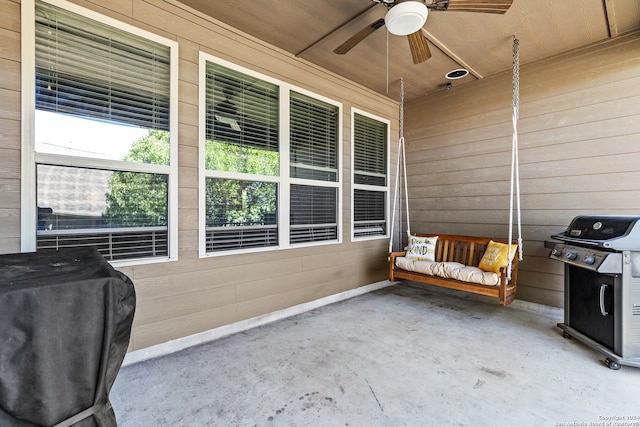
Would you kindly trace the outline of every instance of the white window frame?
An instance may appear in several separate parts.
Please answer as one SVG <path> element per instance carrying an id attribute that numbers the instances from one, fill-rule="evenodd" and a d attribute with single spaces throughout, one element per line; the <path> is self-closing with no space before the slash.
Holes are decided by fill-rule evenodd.
<path id="1" fill-rule="evenodd" d="M 37 220 L 36 179 L 36 163 L 45 163 L 66 166 L 149 173 L 160 173 L 168 176 L 168 223 L 167 227 L 169 242 L 168 257 L 141 258 L 109 262 L 115 266 L 121 266 L 172 261 L 178 258 L 178 80 L 178 42 L 160 36 L 63 0 L 42 0 L 42 1 L 113 27 L 167 46 L 170 50 L 170 165 L 158 165 L 134 163 L 123 169 L 122 162 L 101 159 L 35 153 L 35 0 L 23 0 L 21 13 L 22 61 L 22 107 L 21 212 L 21 252 L 32 252 L 36 250 Z"/>
<path id="2" fill-rule="evenodd" d="M 351 109 L 351 180 L 352 184 L 351 189 L 351 241 L 358 241 L 382 239 L 389 238 L 390 234 L 389 228 L 390 224 L 390 178 L 390 134 L 391 122 L 387 119 L 353 107 Z M 386 163 L 386 186 L 381 186 L 358 184 L 355 183 L 355 115 L 358 114 L 383 123 L 387 124 L 386 146 L 387 144 Z M 385 192 L 385 234 L 361 236 L 357 236 L 355 232 L 355 190 L 360 190 L 380 192 Z"/>
<path id="3" fill-rule="evenodd" d="M 199 258 L 216 257 L 237 254 L 271 251 L 312 246 L 342 244 L 342 134 L 342 103 L 336 101 L 236 64 L 210 54 L 200 51 L 199 56 Z M 280 161 L 279 176 L 268 176 L 208 170 L 205 164 L 206 132 L 206 62 L 211 62 L 279 86 L 279 154 Z M 205 183 L 207 178 L 234 179 L 277 183 L 278 187 L 277 223 L 278 227 L 278 245 L 254 248 L 245 248 L 222 251 L 206 252 L 206 187 Z M 338 110 L 337 154 L 338 158 L 337 177 L 336 182 L 328 182 L 297 178 L 290 178 L 290 118 L 289 114 L 290 94 L 293 91 L 336 106 Z M 321 187 L 337 188 L 337 240 L 332 240 L 290 244 L 290 186 L 296 184 Z"/>

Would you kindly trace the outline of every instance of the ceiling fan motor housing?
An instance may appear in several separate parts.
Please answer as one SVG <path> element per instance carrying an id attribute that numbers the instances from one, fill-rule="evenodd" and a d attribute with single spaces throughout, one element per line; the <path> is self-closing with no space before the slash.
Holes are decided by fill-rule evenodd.
<path id="1" fill-rule="evenodd" d="M 426 21 L 428 13 L 428 8 L 424 3 L 416 1 L 407 1 L 395 5 L 388 11 L 385 17 L 385 23 L 390 33 L 398 36 L 402 36 L 412 34 L 422 28 Z"/>

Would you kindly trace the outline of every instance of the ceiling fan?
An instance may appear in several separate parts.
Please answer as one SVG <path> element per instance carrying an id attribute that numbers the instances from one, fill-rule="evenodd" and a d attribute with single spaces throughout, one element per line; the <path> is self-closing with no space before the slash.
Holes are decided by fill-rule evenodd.
<path id="1" fill-rule="evenodd" d="M 235 92 L 231 87 L 224 87 L 222 90 L 222 95 L 224 96 L 224 100 L 214 105 L 213 112 L 213 116 L 215 121 L 226 124 L 232 129 L 236 131 L 241 131 L 241 128 L 237 120 L 238 115 L 237 112 L 237 107 L 231 99 L 240 91 L 236 88 Z"/>
<path id="2" fill-rule="evenodd" d="M 511 6 L 514 0 L 436 0 L 428 4 L 424 0 L 418 1 L 410 0 L 406 1 L 398 0 L 371 0 L 387 7 L 388 11 L 385 17 L 378 20 L 359 31 L 333 51 L 337 54 L 345 54 L 376 30 L 386 25 L 389 32 L 394 35 L 407 36 L 414 64 L 422 63 L 431 57 L 427 42 L 421 30 L 426 21 L 429 11 L 451 11 L 485 13 L 504 14 Z"/>

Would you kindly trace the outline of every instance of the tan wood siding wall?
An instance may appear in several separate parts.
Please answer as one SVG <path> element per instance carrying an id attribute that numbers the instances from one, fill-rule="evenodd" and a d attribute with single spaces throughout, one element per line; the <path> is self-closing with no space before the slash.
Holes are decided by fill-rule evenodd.
<path id="1" fill-rule="evenodd" d="M 556 306 L 563 306 L 563 265 L 547 258 L 549 251 L 543 244 L 551 234 L 562 231 L 575 215 L 593 213 L 640 214 L 640 33 L 635 33 L 554 58 L 521 67 L 520 88 L 519 152 L 522 202 L 522 217 L 525 257 L 520 265 L 518 298 Z M 510 72 L 484 79 L 476 84 L 445 90 L 406 105 L 405 139 L 408 156 L 408 176 L 412 230 L 427 233 L 451 233 L 506 238 L 508 234 L 512 128 L 511 123 L 512 80 Z M 520 50 L 536 48 L 522 45 Z"/>
<path id="2" fill-rule="evenodd" d="M 20 135 L 21 100 L 20 95 L 20 58 L 21 54 L 20 37 L 20 3 L 8 0 L 0 0 L 0 33 L 0 195 L 0 253 L 16 252 L 20 247 Z"/>
<path id="3" fill-rule="evenodd" d="M 350 114 L 352 106 L 392 121 L 392 140 L 397 140 L 398 103 L 263 43 L 171 1 L 153 0 L 84 1 L 76 0 L 78 4 L 143 29 L 177 41 L 179 50 L 179 261 L 135 266 L 120 269 L 132 278 L 136 286 L 138 301 L 130 349 L 138 349 L 267 313 L 387 279 L 387 240 L 383 239 L 352 243 L 350 237 L 350 155 Z M 343 103 L 343 244 L 202 259 L 198 257 L 198 55 L 200 50 Z M 20 250 L 20 68 L 20 1 L 0 0 L 0 104 L 0 253 L 8 253 Z"/>

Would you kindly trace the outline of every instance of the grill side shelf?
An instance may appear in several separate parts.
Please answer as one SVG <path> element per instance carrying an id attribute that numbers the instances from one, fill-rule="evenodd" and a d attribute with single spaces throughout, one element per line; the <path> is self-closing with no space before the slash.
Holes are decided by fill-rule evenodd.
<path id="1" fill-rule="evenodd" d="M 622 274 L 622 253 L 609 253 L 597 270 L 599 273 L 612 274 Z"/>

